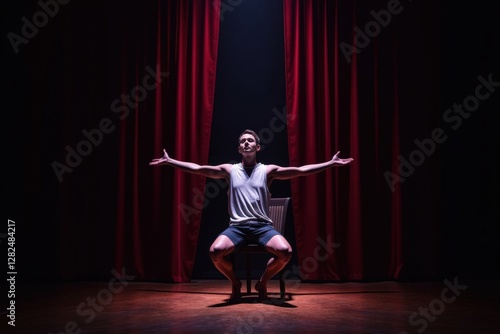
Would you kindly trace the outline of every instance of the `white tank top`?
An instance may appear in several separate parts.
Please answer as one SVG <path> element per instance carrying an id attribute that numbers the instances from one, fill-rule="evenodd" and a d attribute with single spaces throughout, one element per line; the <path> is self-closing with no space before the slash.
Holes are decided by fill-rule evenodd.
<path id="1" fill-rule="evenodd" d="M 249 170 L 250 176 L 245 170 L 242 163 L 232 165 L 231 169 L 228 196 L 228 209 L 230 217 L 230 225 L 237 225 L 252 221 L 258 221 L 273 224 L 268 211 L 270 193 L 267 186 L 267 170 L 266 165 L 259 163 L 254 166 L 253 170 Z"/>

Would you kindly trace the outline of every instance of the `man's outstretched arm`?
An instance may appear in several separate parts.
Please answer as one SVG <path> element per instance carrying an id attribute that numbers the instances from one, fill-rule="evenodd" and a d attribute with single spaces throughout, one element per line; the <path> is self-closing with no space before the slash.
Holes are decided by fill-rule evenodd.
<path id="1" fill-rule="evenodd" d="M 314 174 L 320 172 L 337 165 L 340 166 L 349 164 L 354 159 L 350 158 L 344 159 L 338 157 L 340 151 L 335 154 L 331 160 L 326 162 L 315 164 L 310 164 L 298 167 L 285 167 L 274 165 L 268 165 L 268 177 L 273 179 L 284 180 L 293 178 L 303 176 Z"/>
<path id="2" fill-rule="evenodd" d="M 191 173 L 201 175 L 215 179 L 220 178 L 225 178 L 229 175 L 231 164 L 224 164 L 215 166 L 207 165 L 200 165 L 195 163 L 182 161 L 174 159 L 169 157 L 165 149 L 163 149 L 164 154 L 161 158 L 152 160 L 148 165 L 169 165 Z"/>

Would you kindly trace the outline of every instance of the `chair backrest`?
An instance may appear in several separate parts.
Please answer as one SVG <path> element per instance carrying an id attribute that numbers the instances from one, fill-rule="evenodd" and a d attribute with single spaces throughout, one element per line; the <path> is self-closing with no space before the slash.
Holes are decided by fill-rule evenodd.
<path id="1" fill-rule="evenodd" d="M 271 198 L 269 202 L 269 215 L 273 222 L 275 230 L 276 230 L 282 234 L 284 234 L 284 230 L 285 226 L 287 213 L 290 197 L 284 198 Z"/>

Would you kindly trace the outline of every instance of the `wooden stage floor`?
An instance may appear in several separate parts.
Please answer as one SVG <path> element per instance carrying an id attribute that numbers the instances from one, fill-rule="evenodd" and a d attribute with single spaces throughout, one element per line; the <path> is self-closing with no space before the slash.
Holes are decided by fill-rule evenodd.
<path id="1" fill-rule="evenodd" d="M 396 282 L 344 283 L 325 283 L 317 284 L 294 281 L 287 281 L 287 295 L 284 300 L 278 299 L 278 281 L 272 280 L 269 287 L 271 301 L 258 303 L 256 294 L 244 295 L 240 303 L 228 303 L 229 283 L 224 280 L 197 280 L 190 283 L 167 284 L 163 283 L 126 282 L 77 282 L 73 283 L 20 285 L 16 290 L 16 327 L 4 326 L 8 320 L 4 307 L 2 314 L 2 328 L 9 327 L 1 333 L 215 333 L 500 333 L 500 297 L 498 281 L 476 281 L 462 282 L 451 278 L 447 281 L 400 283 Z"/>

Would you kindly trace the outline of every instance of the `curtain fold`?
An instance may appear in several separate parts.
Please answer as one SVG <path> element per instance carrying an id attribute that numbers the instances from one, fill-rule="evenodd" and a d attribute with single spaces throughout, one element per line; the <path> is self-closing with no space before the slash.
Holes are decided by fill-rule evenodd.
<path id="1" fill-rule="evenodd" d="M 398 96 L 396 65 L 389 71 L 379 70 L 380 64 L 377 59 L 379 50 L 375 42 L 361 52 L 353 52 L 348 58 L 339 46 L 343 42 L 356 46 L 356 13 L 363 13 L 357 6 L 356 2 L 284 0 L 284 7 L 286 84 L 290 165 L 296 166 L 330 160 L 335 153 L 340 150 L 340 157 L 351 157 L 355 159 L 348 167 L 336 167 L 322 173 L 292 180 L 291 184 L 298 259 L 302 280 L 358 280 L 374 278 L 397 278 L 403 262 L 401 239 L 401 191 L 390 192 L 384 182 L 380 182 L 383 167 L 393 166 L 399 153 Z M 383 154 L 379 145 L 393 142 L 391 155 Z M 383 57 L 389 57 L 395 63 L 396 54 L 394 46 L 389 52 L 383 51 Z M 393 120 L 390 128 L 380 128 L 386 119 Z"/>
<path id="2" fill-rule="evenodd" d="M 150 8 L 143 17 L 157 20 L 157 25 L 149 31 L 150 35 L 141 37 L 155 42 L 151 45 L 145 45 L 145 49 L 134 51 L 139 54 L 131 61 L 126 61 L 123 69 L 125 77 L 130 78 L 131 64 L 135 64 L 134 82 L 126 86 L 142 87 L 145 75 L 151 76 L 147 85 L 157 86 L 149 91 L 146 86 L 147 103 L 138 103 L 134 107 L 134 116 L 120 123 L 117 214 L 115 252 L 115 270 L 127 267 L 134 271 L 139 279 L 185 282 L 190 280 L 196 253 L 203 201 L 197 194 L 204 194 L 205 178 L 176 170 L 169 167 L 148 167 L 149 160 L 162 156 L 164 147 L 172 158 L 204 164 L 208 163 L 208 156 L 214 96 L 220 7 L 203 0 L 184 1 L 159 1 L 156 8 Z M 144 23 L 147 27 L 154 26 L 146 19 Z M 131 48 L 124 46 L 127 53 Z"/>

